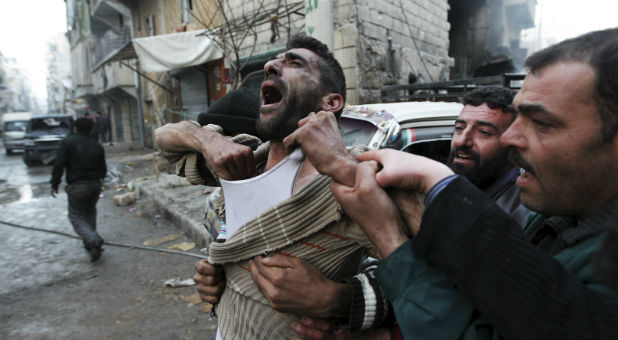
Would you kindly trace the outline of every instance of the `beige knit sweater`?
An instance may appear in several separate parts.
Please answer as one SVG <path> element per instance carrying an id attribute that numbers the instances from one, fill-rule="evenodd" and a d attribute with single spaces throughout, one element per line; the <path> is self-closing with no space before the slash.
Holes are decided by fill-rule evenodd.
<path id="1" fill-rule="evenodd" d="M 220 331 L 223 339 L 288 339 L 297 336 L 290 328 L 290 324 L 299 319 L 297 315 L 277 312 L 268 306 L 268 302 L 255 285 L 248 270 L 250 259 L 257 255 L 278 253 L 303 259 L 314 265 L 327 277 L 333 280 L 340 280 L 357 274 L 364 247 L 372 246 L 361 229 L 341 214 L 341 209 L 331 192 L 328 177 L 319 174 L 297 194 L 273 207 L 244 225 L 224 243 L 213 243 L 210 247 L 209 259 L 211 263 L 223 264 L 226 276 L 226 288 L 216 309 L 218 315 Z"/>
<path id="2" fill-rule="evenodd" d="M 211 263 L 223 264 L 226 276 L 226 288 L 216 309 L 218 317 L 220 331 L 223 339 L 288 339 L 299 336 L 290 329 L 290 324 L 300 318 L 296 315 L 277 312 L 268 306 L 268 302 L 255 285 L 250 275 L 248 262 L 253 256 L 278 253 L 300 258 L 314 265 L 329 279 L 339 280 L 353 276 L 359 272 L 359 265 L 365 250 L 373 246 L 359 227 L 345 216 L 330 189 L 330 178 L 319 174 L 302 190 L 285 201 L 278 204 L 244 225 L 224 243 L 211 243 L 209 255 Z M 171 162 L 177 162 L 177 175 L 186 177 L 193 184 L 219 185 L 200 155 L 193 153 L 161 153 Z M 264 160 L 268 152 L 268 142 L 260 146 L 254 153 L 256 160 Z M 216 211 L 224 221 L 225 208 L 222 195 L 217 204 Z M 253 136 L 239 135 L 230 140 L 242 144 Z M 352 153 L 360 153 L 362 149 L 355 149 Z M 212 125 L 204 128 L 212 129 Z"/>

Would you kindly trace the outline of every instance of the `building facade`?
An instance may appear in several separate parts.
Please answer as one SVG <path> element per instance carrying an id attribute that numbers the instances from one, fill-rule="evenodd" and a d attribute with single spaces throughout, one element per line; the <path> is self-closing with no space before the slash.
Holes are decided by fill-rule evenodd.
<path id="1" fill-rule="evenodd" d="M 45 58 L 47 66 L 46 82 L 47 92 L 47 113 L 52 114 L 69 114 L 75 117 L 75 113 L 72 106 L 73 93 L 72 84 L 70 47 L 65 34 L 60 33 L 55 36 L 49 38 L 46 43 L 46 53 Z"/>
<path id="2" fill-rule="evenodd" d="M 36 99 L 33 94 L 30 82 L 28 77 L 24 70 L 19 66 L 14 58 L 6 57 L 0 51 L 0 113 L 13 112 L 25 112 L 42 113 Z"/>
<path id="3" fill-rule="evenodd" d="M 91 0 L 66 0 L 67 16 L 67 35 L 69 39 L 71 51 L 73 85 L 74 89 L 73 108 L 77 117 L 95 113 L 108 120 L 113 142 L 123 142 L 140 141 L 141 137 L 140 127 L 142 123 L 140 116 L 136 77 L 130 66 L 117 61 L 109 62 L 105 59 L 131 40 L 133 32 L 130 10 L 119 1 Z"/>
<path id="4" fill-rule="evenodd" d="M 75 54 L 81 54 L 91 71 L 76 83 L 76 96 L 87 99 L 91 107 L 102 107 L 114 113 L 118 134 L 130 138 L 140 135 L 146 145 L 153 145 L 152 130 L 166 123 L 195 118 L 229 90 L 242 85 L 259 92 L 264 63 L 285 49 L 285 45 L 292 34 L 303 32 L 313 36 L 328 44 L 343 67 L 346 78 L 348 104 L 380 102 L 382 86 L 435 82 L 504 71 L 499 66 L 503 60 L 515 65 L 523 53 L 518 44 L 519 32 L 533 23 L 535 0 L 476 0 L 469 2 L 453 0 L 144 0 L 71 0 L 78 8 L 73 13 L 87 13 L 88 17 L 72 21 L 89 28 L 85 35 L 78 29 L 81 45 L 73 43 Z M 124 72 L 133 71 L 133 83 Z"/>

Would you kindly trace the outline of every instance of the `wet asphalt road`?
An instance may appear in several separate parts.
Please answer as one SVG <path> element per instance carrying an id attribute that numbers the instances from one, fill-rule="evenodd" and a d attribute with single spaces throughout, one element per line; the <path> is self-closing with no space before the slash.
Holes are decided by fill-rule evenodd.
<path id="1" fill-rule="evenodd" d="M 170 254 L 104 246 L 105 250 L 99 262 L 91 263 L 79 240 L 46 233 L 17 229 L 0 223 L 0 339 L 214 339 L 216 320 L 210 317 L 207 304 L 199 302 L 194 287 L 174 288 L 165 287 L 163 281 L 177 277 L 184 279 L 192 277 L 195 258 Z M 23 164 L 20 154 L 8 156 L 0 148 L 0 220 L 28 226 L 73 233 L 67 218 L 66 195 L 61 185 L 60 195 L 53 199 L 49 194 L 50 165 L 28 168 Z M 116 207 L 111 197 L 117 192 L 108 187 L 98 204 L 98 231 L 106 241 L 141 245 L 145 241 L 179 233 L 178 229 L 157 215 L 150 203 L 143 199 L 129 207 Z M 176 243 L 190 241 L 183 237 L 157 246 L 163 248 Z M 113 155 L 108 155 L 108 167 L 118 166 Z M 146 176 L 149 169 L 147 164 L 134 176 Z"/>

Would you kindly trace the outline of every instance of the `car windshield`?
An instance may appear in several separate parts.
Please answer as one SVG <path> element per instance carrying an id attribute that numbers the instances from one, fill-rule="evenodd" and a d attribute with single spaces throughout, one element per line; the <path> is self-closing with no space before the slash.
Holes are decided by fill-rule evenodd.
<path id="1" fill-rule="evenodd" d="M 44 130 L 49 130 L 59 128 L 70 129 L 71 127 L 70 118 L 54 118 L 50 117 L 46 118 L 32 119 L 31 122 L 31 128 L 30 126 L 31 131 Z"/>
<path id="2" fill-rule="evenodd" d="M 377 129 L 375 126 L 370 123 L 360 120 L 348 119 L 342 118 L 339 124 L 344 143 L 347 146 L 368 145 L 371 140 Z"/>
<path id="3" fill-rule="evenodd" d="M 25 131 L 28 123 L 27 119 L 23 121 L 15 121 L 5 122 L 4 129 L 4 130 L 8 132 L 13 131 Z"/>

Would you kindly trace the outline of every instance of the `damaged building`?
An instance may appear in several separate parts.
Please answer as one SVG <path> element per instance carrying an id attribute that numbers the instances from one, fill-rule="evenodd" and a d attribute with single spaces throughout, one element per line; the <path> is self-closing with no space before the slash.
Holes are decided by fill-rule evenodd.
<path id="1" fill-rule="evenodd" d="M 74 75 L 77 103 L 87 103 L 86 108 L 108 113 L 112 117 L 114 140 L 139 141 L 146 146 L 152 146 L 152 131 L 163 124 L 196 117 L 229 90 L 241 86 L 247 86 L 257 92 L 262 79 L 264 62 L 283 51 L 289 37 L 295 33 L 304 32 L 326 42 L 345 70 L 348 104 L 380 102 L 383 86 L 427 83 L 516 71 L 527 53 L 519 45 L 520 30 L 534 26 L 534 0 L 245 0 L 66 0 L 74 62 Z"/>

